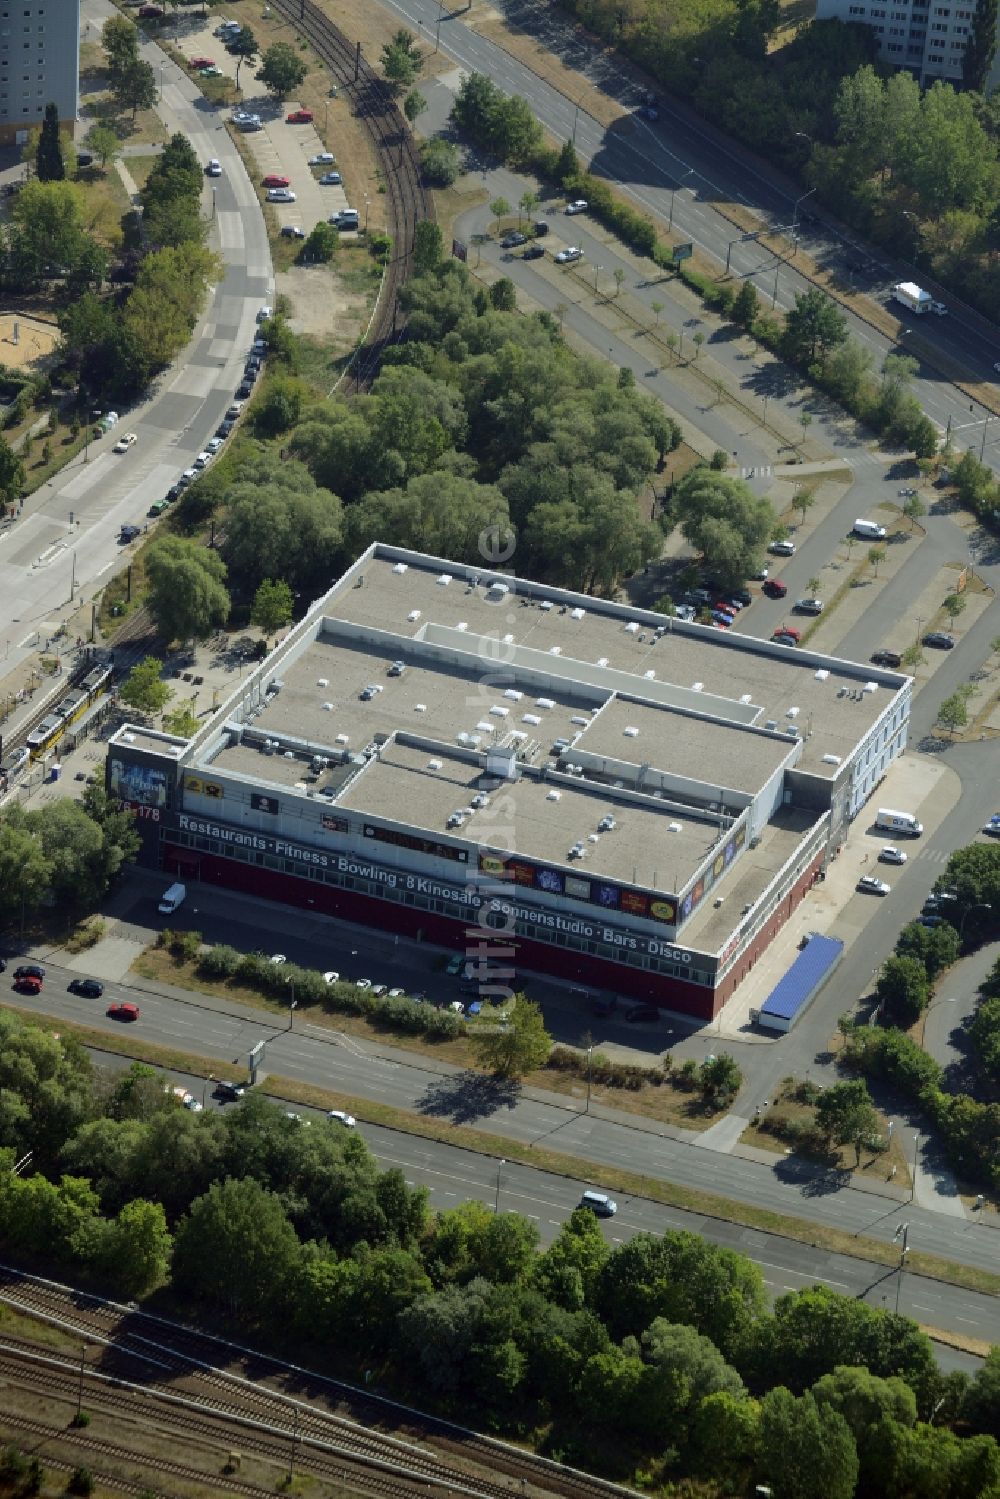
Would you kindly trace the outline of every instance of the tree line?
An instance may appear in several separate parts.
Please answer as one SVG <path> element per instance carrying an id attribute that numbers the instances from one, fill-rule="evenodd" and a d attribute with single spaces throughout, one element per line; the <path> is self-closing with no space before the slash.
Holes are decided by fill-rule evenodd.
<path id="1" fill-rule="evenodd" d="M 226 1113 L 187 1111 L 155 1069 L 139 1063 L 118 1074 L 95 1068 L 81 1045 L 7 1014 L 0 1017 L 0 1242 L 6 1252 L 45 1266 L 60 1265 L 121 1294 L 144 1295 L 161 1286 L 224 1317 L 240 1335 L 295 1348 L 299 1358 L 524 1441 L 585 1468 L 716 1496 L 743 1494 L 752 1482 L 769 1483 L 776 1499 L 913 1499 L 975 1499 L 1000 1485 L 1000 1360 L 994 1353 L 976 1378 L 937 1370 L 929 1341 L 913 1322 L 822 1286 L 783 1295 L 769 1311 L 761 1272 L 745 1257 L 686 1232 L 644 1233 L 613 1247 L 590 1212 L 577 1208 L 544 1249 L 534 1221 L 473 1202 L 432 1213 L 424 1188 L 408 1188 L 399 1169 L 381 1171 L 357 1132 L 321 1120 L 309 1124 L 252 1093 Z M 11 1169 L 30 1149 L 33 1159 L 18 1173 Z"/>
<path id="2" fill-rule="evenodd" d="M 952 854 L 934 890 L 955 893 L 956 901 L 947 903 L 950 919 L 930 929 L 915 921 L 902 930 L 893 956 L 884 963 L 874 991 L 881 1025 L 859 1025 L 845 1019 L 840 1023 L 847 1039 L 843 1061 L 848 1068 L 883 1082 L 918 1104 L 937 1132 L 954 1169 L 964 1179 L 993 1189 L 1000 1188 L 1000 1103 L 995 1101 L 1000 1030 L 1000 962 L 994 968 L 979 991 L 982 1001 L 969 1027 L 969 1039 L 982 1072 L 983 1087 L 974 1094 L 947 1088 L 944 1071 L 907 1032 L 932 1004 L 934 981 L 962 952 L 994 937 L 1000 910 L 1000 847 L 975 843 Z"/>
<path id="3" fill-rule="evenodd" d="M 937 81 L 924 91 L 905 70 L 884 76 L 877 65 L 877 39 L 869 26 L 832 20 L 803 22 L 784 45 L 773 46 L 781 18 L 777 0 L 717 0 L 711 5 L 690 5 L 681 0 L 560 0 L 564 8 L 604 41 L 624 50 L 671 93 L 691 103 L 707 120 L 817 191 L 819 199 L 864 236 L 907 258 L 994 319 L 1000 312 L 1000 287 L 993 272 L 995 223 L 1000 204 L 1000 102 L 983 94 L 997 40 L 986 13 L 975 12 L 984 44 L 968 46 L 962 91 Z"/>

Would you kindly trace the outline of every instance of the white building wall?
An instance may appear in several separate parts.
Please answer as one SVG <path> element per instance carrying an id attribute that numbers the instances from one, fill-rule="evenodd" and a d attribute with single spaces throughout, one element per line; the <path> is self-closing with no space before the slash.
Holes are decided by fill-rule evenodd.
<path id="1" fill-rule="evenodd" d="M 953 83 L 961 83 L 964 54 L 972 29 L 976 7 L 975 0 L 877 0 L 817 0 L 817 19 L 838 19 L 845 23 L 864 24 L 872 29 L 878 41 L 880 59 L 892 65 L 910 70 L 922 85 L 928 85 L 937 79 Z"/>
<path id="2" fill-rule="evenodd" d="M 0 0 L 0 141 L 22 143 L 27 132 L 41 124 L 47 103 L 56 103 L 61 124 L 73 124 L 78 115 L 80 0 Z"/>

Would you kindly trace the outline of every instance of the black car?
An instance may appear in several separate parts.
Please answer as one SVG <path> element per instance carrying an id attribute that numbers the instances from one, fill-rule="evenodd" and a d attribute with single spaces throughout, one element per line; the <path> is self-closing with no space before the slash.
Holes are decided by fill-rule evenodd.
<path id="1" fill-rule="evenodd" d="M 246 1089 L 245 1084 L 219 1080 L 216 1084 L 214 1091 L 214 1096 L 224 1101 L 239 1101 L 245 1095 Z"/>
<path id="2" fill-rule="evenodd" d="M 33 964 L 19 966 L 15 971 L 14 977 L 16 981 L 27 978 L 34 978 L 40 980 L 44 979 L 46 971 L 41 965 Z"/>
<path id="3" fill-rule="evenodd" d="M 141 533 L 140 527 L 133 525 L 125 525 L 121 527 L 119 535 L 119 540 L 121 544 L 126 544 L 137 538 Z"/>
<path id="4" fill-rule="evenodd" d="M 245 379 L 237 391 L 237 398 L 243 400 L 249 398 L 253 392 L 253 382 Z"/>
<path id="5" fill-rule="evenodd" d="M 628 1023 L 650 1023 L 658 1021 L 660 1017 L 660 1011 L 655 1006 L 640 1006 L 627 1012 L 625 1018 Z"/>
<path id="6" fill-rule="evenodd" d="M 746 590 L 729 590 L 726 596 L 734 602 L 739 604 L 742 608 L 750 606 L 753 600 L 752 594 Z"/>
<path id="7" fill-rule="evenodd" d="M 6 969 L 6 960 L 0 956 L 0 972 L 4 972 Z"/>
<path id="8" fill-rule="evenodd" d="M 944 650 L 954 649 L 955 642 L 954 638 L 945 632 L 933 631 L 923 635 L 923 644 L 929 647 Z"/>
<path id="9" fill-rule="evenodd" d="M 164 497 L 170 504 L 183 494 L 183 487 L 179 484 L 174 484 L 166 493 Z"/>
<path id="10" fill-rule="evenodd" d="M 217 429 L 216 435 L 223 439 L 229 436 L 235 426 L 235 422 L 231 419 L 227 418 L 220 425 Z"/>
<path id="11" fill-rule="evenodd" d="M 536 221 L 533 226 L 533 229 L 536 236 L 543 236 L 549 233 L 549 226 L 547 222 L 543 221 Z"/>
<path id="12" fill-rule="evenodd" d="M 872 664 L 894 669 L 899 668 L 902 664 L 902 659 L 900 654 L 887 650 L 879 650 L 871 655 L 870 660 Z"/>
<path id="13" fill-rule="evenodd" d="M 523 251 L 522 260 L 532 260 L 537 258 L 541 258 L 545 255 L 544 247 L 538 244 L 531 244 Z"/>
<path id="14" fill-rule="evenodd" d="M 504 236 L 500 243 L 502 249 L 511 249 L 519 247 L 527 242 L 527 236 L 523 233 L 519 231 L 514 231 Z"/>
<path id="15" fill-rule="evenodd" d="M 101 997 L 104 992 L 104 985 L 95 979 L 85 978 L 81 979 L 73 979 L 68 986 L 69 991 L 84 997 L 95 998 Z"/>

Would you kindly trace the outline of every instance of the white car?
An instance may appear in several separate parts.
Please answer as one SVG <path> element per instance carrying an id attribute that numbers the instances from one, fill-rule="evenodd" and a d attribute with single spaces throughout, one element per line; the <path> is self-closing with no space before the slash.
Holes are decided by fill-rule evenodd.
<path id="1" fill-rule="evenodd" d="M 313 155 L 308 160 L 308 165 L 312 166 L 334 164 L 336 159 L 333 153 L 324 151 Z"/>
<path id="2" fill-rule="evenodd" d="M 188 1092 L 182 1101 L 185 1109 L 195 1113 L 203 1111 L 203 1103 Z"/>
<path id="3" fill-rule="evenodd" d="M 405 997 L 406 992 L 403 988 L 397 987 L 389 988 L 388 997 L 392 998 Z"/>
<path id="4" fill-rule="evenodd" d="M 224 443 L 224 439 L 218 436 L 216 436 L 209 440 L 206 446 L 206 450 L 214 456 L 220 450 Z"/>
<path id="5" fill-rule="evenodd" d="M 1000 836 L 1000 813 L 993 814 L 989 822 L 984 825 L 981 831 L 987 835 L 996 836 Z"/>
<path id="6" fill-rule="evenodd" d="M 768 547 L 768 551 L 773 555 L 790 557 L 795 554 L 796 548 L 794 543 L 789 540 L 778 540 L 772 542 Z"/>
<path id="7" fill-rule="evenodd" d="M 565 212 L 568 215 L 575 215 L 586 212 L 589 207 L 587 200 L 580 199 L 572 201 L 566 205 Z"/>
<path id="8" fill-rule="evenodd" d="M 996 361 L 998 362 L 994 362 L 993 367 L 994 372 L 1000 373 L 1000 361 Z"/>
<path id="9" fill-rule="evenodd" d="M 193 466 L 195 470 L 202 470 L 210 463 L 212 454 L 207 451 L 202 451 L 195 460 Z"/>
<path id="10" fill-rule="evenodd" d="M 344 1111 L 338 1110 L 329 1110 L 326 1117 L 332 1122 L 338 1123 L 347 1128 L 352 1128 L 356 1127 L 356 1120 L 354 1116 Z"/>
<path id="11" fill-rule="evenodd" d="M 276 953 L 272 955 L 270 960 L 272 964 L 279 965 L 285 964 L 287 960 L 286 955 L 282 953 Z"/>
<path id="12" fill-rule="evenodd" d="M 221 177 L 222 173 L 222 168 L 218 159 L 213 158 L 209 160 L 206 168 L 206 172 L 209 177 L 216 178 Z"/>
<path id="13" fill-rule="evenodd" d="M 179 478 L 178 483 L 181 487 L 186 487 L 194 480 L 198 477 L 197 470 L 193 467 L 184 470 Z"/>
<path id="14" fill-rule="evenodd" d="M 288 188 L 272 188 L 267 190 L 267 199 L 269 202 L 286 203 L 292 203 L 296 202 L 296 195 L 294 191 Z"/>
<path id="15" fill-rule="evenodd" d="M 883 896 L 887 895 L 891 890 L 889 884 L 873 876 L 863 876 L 858 882 L 856 887 L 859 892 Z"/>
<path id="16" fill-rule="evenodd" d="M 330 984 L 336 983 L 340 981 L 340 972 L 333 970 L 323 972 L 323 976 L 325 983 Z"/>
<path id="17" fill-rule="evenodd" d="M 126 453 L 137 441 L 137 434 L 133 433 L 126 433 L 121 436 L 114 446 L 113 451 L 117 453 Z"/>
<path id="18" fill-rule="evenodd" d="M 385 997 L 388 993 L 388 986 L 383 983 L 378 983 L 373 986 L 372 991 L 373 996 L 378 998 Z"/>
<path id="19" fill-rule="evenodd" d="M 342 176 L 339 171 L 330 171 L 322 175 L 318 180 L 321 185 L 342 185 Z"/>
<path id="20" fill-rule="evenodd" d="M 558 252 L 555 257 L 556 262 L 562 264 L 574 262 L 584 257 L 584 252 L 580 247 L 570 246 Z"/>
<path id="21" fill-rule="evenodd" d="M 356 981 L 355 986 L 358 990 L 365 991 L 371 990 L 373 986 L 373 981 L 368 978 L 361 978 Z"/>
<path id="22" fill-rule="evenodd" d="M 893 845 L 887 845 L 880 850 L 879 857 L 880 862 L 895 865 L 902 865 L 906 863 L 907 859 L 907 853 Z"/>
<path id="23" fill-rule="evenodd" d="M 270 319 L 273 315 L 273 308 L 269 305 L 263 305 L 258 310 L 256 316 L 256 322 L 258 325 Z"/>

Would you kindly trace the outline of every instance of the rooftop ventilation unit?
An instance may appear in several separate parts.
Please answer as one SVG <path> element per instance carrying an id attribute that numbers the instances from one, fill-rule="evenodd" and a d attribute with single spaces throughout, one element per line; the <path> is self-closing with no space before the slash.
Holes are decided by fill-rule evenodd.
<path id="1" fill-rule="evenodd" d="M 656 674 L 655 669 L 651 669 L 644 672 L 644 677 L 648 680 L 655 679 Z"/>
<path id="2" fill-rule="evenodd" d="M 765 724 L 765 730 L 773 731 L 777 729 L 777 721 L 772 719 L 768 719 Z"/>
<path id="3" fill-rule="evenodd" d="M 600 836 L 595 832 L 591 832 L 588 836 L 587 841 L 594 846 L 600 842 Z"/>
<path id="4" fill-rule="evenodd" d="M 489 799 L 486 793 L 480 792 L 475 795 L 471 801 L 471 809 L 481 809 L 488 806 Z"/>
<path id="5" fill-rule="evenodd" d="M 739 702 L 744 705 L 749 705 L 752 701 L 752 694 L 746 693 L 741 695 Z"/>
<path id="6" fill-rule="evenodd" d="M 586 612 L 582 607 L 575 607 L 569 613 L 572 620 L 579 621 L 584 619 Z"/>
<path id="7" fill-rule="evenodd" d="M 609 658 L 605 657 L 602 657 L 597 660 L 596 664 L 602 668 L 607 668 L 609 664 Z"/>
<path id="8" fill-rule="evenodd" d="M 437 577 L 437 582 L 439 586 L 448 586 L 453 579 L 453 575 L 447 573 L 443 573 Z"/>
<path id="9" fill-rule="evenodd" d="M 439 771 L 442 767 L 443 762 L 439 759 L 432 759 L 427 762 L 427 769 L 431 771 Z"/>
<path id="10" fill-rule="evenodd" d="M 790 724 L 785 727 L 785 732 L 787 736 L 793 739 L 798 740 L 800 736 L 798 728 L 795 724 Z"/>
<path id="11" fill-rule="evenodd" d="M 561 798 L 561 791 L 555 788 L 551 788 L 546 795 L 546 799 L 553 802 L 558 802 Z"/>
<path id="12" fill-rule="evenodd" d="M 509 584 L 500 580 L 492 580 L 488 586 L 488 595 L 496 595 L 498 599 L 502 599 L 508 595 L 510 591 Z"/>
<path id="13" fill-rule="evenodd" d="M 555 707 L 555 702 L 553 699 L 546 697 L 540 697 L 535 700 L 535 705 L 540 708 L 547 709 L 551 709 Z"/>
<path id="14" fill-rule="evenodd" d="M 639 733 L 639 728 L 632 726 L 626 726 L 623 732 L 625 737 L 634 738 L 638 737 Z"/>
<path id="15" fill-rule="evenodd" d="M 276 694 L 280 692 L 284 685 L 283 680 L 279 678 L 275 678 L 268 686 L 267 691 L 270 694 Z"/>
<path id="16" fill-rule="evenodd" d="M 508 633 L 503 636 L 503 643 L 508 645 L 514 642 L 514 637 L 513 633 Z"/>
<path id="17" fill-rule="evenodd" d="M 329 678 L 322 677 L 317 680 L 317 685 L 322 688 L 326 688 L 329 684 Z"/>
<path id="18" fill-rule="evenodd" d="M 583 842 L 578 841 L 568 850 L 568 856 L 571 860 L 575 859 L 579 859 L 583 857 L 585 853 L 585 846 Z"/>
<path id="19" fill-rule="evenodd" d="M 798 706 L 791 706 L 786 711 L 786 716 L 793 719 L 797 717 L 800 711 Z"/>
<path id="20" fill-rule="evenodd" d="M 457 623 L 455 627 L 457 631 L 462 632 L 466 632 L 468 629 L 468 624 L 466 621 L 462 621 Z"/>
<path id="21" fill-rule="evenodd" d="M 816 680 L 821 681 L 825 681 L 829 678 L 830 674 L 829 670 L 825 668 L 818 668 L 814 675 Z"/>
<path id="22" fill-rule="evenodd" d="M 872 681 L 870 681 L 865 683 L 862 690 L 863 694 L 874 694 L 877 690 L 878 684 Z"/>
<path id="23" fill-rule="evenodd" d="M 408 569 L 408 564 L 401 562 L 397 562 L 392 569 L 393 574 L 398 575 L 404 574 Z"/>
<path id="24" fill-rule="evenodd" d="M 418 713 L 423 713 L 427 711 L 427 705 L 423 703 L 416 703 L 414 706 L 414 711 Z"/>
<path id="25" fill-rule="evenodd" d="M 675 833 L 680 833 L 682 830 L 682 824 L 672 820 L 668 825 L 668 831 Z"/>
<path id="26" fill-rule="evenodd" d="M 697 692 L 703 691 L 704 684 L 700 681 L 695 681 L 692 685 L 691 690 Z"/>
<path id="27" fill-rule="evenodd" d="M 419 620 L 421 616 L 421 612 L 419 609 L 415 609 L 410 611 L 407 617 L 409 622 L 415 622 Z"/>
<path id="28" fill-rule="evenodd" d="M 340 745 L 345 746 L 349 743 L 349 735 L 341 733 L 336 736 L 335 742 Z"/>
<path id="29" fill-rule="evenodd" d="M 284 751 L 283 758 L 294 761 L 296 757 L 294 751 Z"/>
<path id="30" fill-rule="evenodd" d="M 634 622 L 628 622 L 624 627 L 625 632 L 633 635 L 637 635 L 640 627 L 638 623 L 633 621 Z"/>
<path id="31" fill-rule="evenodd" d="M 571 723 L 578 726 L 587 727 L 591 721 L 587 717 L 580 715 L 576 715 L 571 718 Z"/>
<path id="32" fill-rule="evenodd" d="M 841 762 L 841 757 L 831 753 L 827 753 L 822 756 L 822 762 L 831 765 L 839 765 Z"/>
<path id="33" fill-rule="evenodd" d="M 541 611 L 547 612 L 554 608 L 553 601 L 547 599 L 539 600 L 538 607 Z"/>
<path id="34" fill-rule="evenodd" d="M 516 702 L 520 702 L 523 696 L 523 692 L 514 688 L 509 688 L 504 691 L 504 698 Z"/>
<path id="35" fill-rule="evenodd" d="M 598 832 L 604 832 L 611 831 L 615 829 L 617 825 L 615 818 L 609 814 L 602 817 L 598 824 Z"/>
<path id="36" fill-rule="evenodd" d="M 541 720 L 539 715 L 531 713 L 525 713 L 522 717 L 522 722 L 531 725 L 536 726 L 540 724 Z"/>
<path id="37" fill-rule="evenodd" d="M 273 756 L 277 747 L 277 742 L 270 739 L 265 739 L 259 746 L 261 753 L 267 756 Z"/>
<path id="38" fill-rule="evenodd" d="M 562 647 L 557 645 L 550 647 L 549 654 L 556 656 L 560 656 L 562 652 Z"/>
<path id="39" fill-rule="evenodd" d="M 446 827 L 451 828 L 461 827 L 464 823 L 465 819 L 465 814 L 463 810 L 457 810 L 448 817 L 446 823 Z"/>
<path id="40" fill-rule="evenodd" d="M 504 718 L 509 717 L 510 709 L 502 705 L 493 705 L 489 710 L 490 715 L 494 717 Z"/>
<path id="41" fill-rule="evenodd" d="M 477 730 L 487 733 L 492 733 L 494 726 L 486 720 L 480 720 L 476 726 Z"/>

